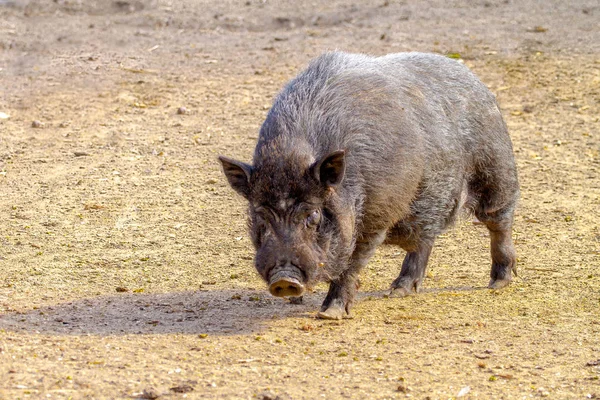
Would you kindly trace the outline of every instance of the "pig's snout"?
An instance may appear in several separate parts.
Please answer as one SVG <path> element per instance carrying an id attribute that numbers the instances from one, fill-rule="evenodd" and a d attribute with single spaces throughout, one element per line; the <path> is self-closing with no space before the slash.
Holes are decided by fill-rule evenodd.
<path id="1" fill-rule="evenodd" d="M 304 286 L 294 278 L 285 278 L 270 284 L 269 290 L 272 295 L 279 297 L 283 297 L 292 296 L 296 297 L 301 296 L 304 291 Z"/>
<path id="2" fill-rule="evenodd" d="M 297 297 L 302 295 L 305 290 L 305 286 L 301 283 L 302 275 L 301 271 L 294 267 L 292 270 L 287 269 L 278 271 L 272 274 L 269 283 L 269 290 L 272 295 L 279 297 L 283 297 L 292 296 Z"/>

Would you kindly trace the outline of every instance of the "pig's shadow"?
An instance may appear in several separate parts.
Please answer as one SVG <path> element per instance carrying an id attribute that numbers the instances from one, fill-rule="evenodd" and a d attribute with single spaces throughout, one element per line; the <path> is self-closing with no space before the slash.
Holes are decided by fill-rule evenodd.
<path id="1" fill-rule="evenodd" d="M 173 333 L 226 335 L 245 334 L 261 331 L 268 321 L 281 318 L 314 318 L 326 293 L 312 293 L 304 296 L 303 304 L 295 305 L 286 300 L 272 297 L 264 291 L 240 289 L 238 290 L 221 290 L 193 291 L 159 294 L 135 294 L 131 293 L 83 299 L 67 303 L 43 307 L 23 312 L 12 311 L 0 315 L 0 329 L 23 332 L 37 332 L 45 334 L 74 335 L 88 334 L 92 335 L 167 334 Z M 432 292 L 485 290 L 485 288 L 463 287 L 459 288 L 424 290 L 425 293 Z M 372 296 L 381 299 L 386 292 L 360 292 L 357 301 Z"/>
<path id="2" fill-rule="evenodd" d="M 266 322 L 279 318 L 297 317 L 313 318 L 325 294 L 320 293 L 310 294 L 304 297 L 303 303 L 299 305 L 290 304 L 287 300 L 273 297 L 263 291 L 242 290 L 224 290 L 194 291 L 159 294 L 140 294 L 126 293 L 117 295 L 83 299 L 67 303 L 44 307 L 24 312 L 8 312 L 0 315 L 0 329 L 51 334 L 75 335 L 88 334 L 94 335 L 167 334 L 174 333 L 227 335 L 257 332 L 263 329 Z"/>

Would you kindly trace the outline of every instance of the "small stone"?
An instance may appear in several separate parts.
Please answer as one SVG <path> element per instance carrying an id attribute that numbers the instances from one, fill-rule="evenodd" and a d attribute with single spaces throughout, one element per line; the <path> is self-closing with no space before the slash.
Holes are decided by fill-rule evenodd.
<path id="1" fill-rule="evenodd" d="M 155 389 L 151 388 L 147 389 L 145 389 L 140 396 L 141 399 L 147 399 L 152 400 L 156 399 L 160 397 L 160 395 Z"/>
<path id="2" fill-rule="evenodd" d="M 551 394 L 543 387 L 539 387 L 537 391 L 541 397 L 547 397 Z"/>
<path id="3" fill-rule="evenodd" d="M 177 110 L 177 114 L 180 115 L 188 114 L 187 113 L 188 111 L 186 107 L 179 107 Z"/>
<path id="4" fill-rule="evenodd" d="M 178 386 L 170 388 L 170 390 L 176 393 L 187 393 L 193 391 L 194 389 L 192 386 L 188 385 L 182 385 Z"/>
<path id="5" fill-rule="evenodd" d="M 42 122 L 38 120 L 33 120 L 31 126 L 34 128 L 40 128 L 44 127 L 45 124 Z"/>
<path id="6" fill-rule="evenodd" d="M 522 112 L 528 113 L 532 113 L 534 108 L 532 105 L 524 105 L 522 109 L 524 111 Z"/>
<path id="7" fill-rule="evenodd" d="M 464 386 L 459 392 L 456 397 L 463 397 L 467 395 L 470 392 L 471 388 L 470 386 Z"/>
<path id="8" fill-rule="evenodd" d="M 128 292 L 128 289 L 124 287 L 116 287 L 115 291 L 121 293 L 125 292 Z"/>
<path id="9" fill-rule="evenodd" d="M 280 400 L 281 398 L 274 393 L 270 391 L 263 391 L 258 395 L 258 399 L 263 400 Z"/>

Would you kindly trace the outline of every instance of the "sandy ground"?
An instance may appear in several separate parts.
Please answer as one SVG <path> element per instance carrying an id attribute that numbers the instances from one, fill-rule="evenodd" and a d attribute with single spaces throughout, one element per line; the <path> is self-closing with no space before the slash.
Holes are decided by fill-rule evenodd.
<path id="1" fill-rule="evenodd" d="M 472 0 L 313 2 L 260 0 L 190 1 L 154 1 L 0 0 L 0 179 L 0 398 L 239 398 L 243 399 L 388 398 L 448 399 L 457 397 L 507 399 L 538 397 L 565 399 L 600 398 L 600 120 L 600 5 L 598 1 Z M 259 127 L 275 93 L 316 55 L 335 48 L 374 54 L 413 50 L 436 52 L 459 57 L 497 94 L 514 143 L 523 193 L 514 228 L 520 276 L 508 289 L 487 291 L 490 263 L 486 229 L 464 220 L 436 243 L 423 293 L 404 299 L 386 298 L 387 288 L 398 273 L 403 253 L 398 247 L 383 245 L 362 275 L 363 289 L 352 320 L 330 322 L 314 319 L 326 286 L 322 285 L 299 306 L 270 296 L 252 266 L 253 251 L 245 229 L 245 204 L 227 185 L 216 159 L 218 153 L 249 161 Z"/>

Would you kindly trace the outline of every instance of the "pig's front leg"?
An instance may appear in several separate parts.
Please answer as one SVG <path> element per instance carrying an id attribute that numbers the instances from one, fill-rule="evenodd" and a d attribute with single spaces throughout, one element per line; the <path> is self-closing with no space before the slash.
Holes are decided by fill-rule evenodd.
<path id="1" fill-rule="evenodd" d="M 385 238 L 386 230 L 364 235 L 357 242 L 354 250 L 348 264 L 348 268 L 336 279 L 330 282 L 329 291 L 321 307 L 321 311 L 317 315 L 318 318 L 325 319 L 334 319 L 351 318 L 350 313 L 350 309 L 357 291 L 360 286 L 358 276 L 361 269 L 366 265 L 373 254 L 377 246 L 382 243 Z"/>
<path id="2" fill-rule="evenodd" d="M 317 315 L 318 318 L 325 319 L 331 319 L 336 320 L 346 318 L 351 318 L 350 313 L 350 307 L 359 286 L 359 281 L 357 276 L 349 276 L 345 274 L 336 280 L 331 282 L 330 284 L 328 293 L 321 307 L 321 311 Z"/>

